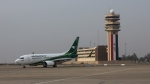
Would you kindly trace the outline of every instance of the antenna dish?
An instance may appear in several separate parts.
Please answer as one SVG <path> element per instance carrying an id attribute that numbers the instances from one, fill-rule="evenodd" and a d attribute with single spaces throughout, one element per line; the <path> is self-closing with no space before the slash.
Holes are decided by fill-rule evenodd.
<path id="1" fill-rule="evenodd" d="M 112 8 L 110 11 L 111 14 L 114 14 L 115 12 Z"/>

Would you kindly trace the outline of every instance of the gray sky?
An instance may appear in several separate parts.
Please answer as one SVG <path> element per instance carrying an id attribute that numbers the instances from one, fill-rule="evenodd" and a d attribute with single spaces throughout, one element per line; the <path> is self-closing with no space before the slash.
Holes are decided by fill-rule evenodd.
<path id="1" fill-rule="evenodd" d="M 150 52 L 150 39 L 149 34 L 150 30 L 149 26 L 150 22 L 150 10 L 149 12 L 150 4 L 150 0 L 0 0 L 0 63 L 7 62 L 14 62 L 14 60 L 20 56 L 25 54 L 29 54 L 33 52 L 38 53 L 50 53 L 63 52 L 69 49 L 76 37 L 80 35 L 79 47 L 90 47 L 90 39 L 92 48 L 95 42 L 96 46 L 98 43 L 98 30 L 99 32 L 99 45 L 106 45 L 107 43 L 106 35 L 104 24 L 105 20 L 104 15 L 109 12 L 109 7 L 115 10 L 115 12 L 121 14 L 121 30 L 119 33 L 119 53 L 121 57 L 125 52 L 125 43 L 127 43 L 127 55 L 135 53 L 139 56 L 137 57 L 143 56 Z"/>

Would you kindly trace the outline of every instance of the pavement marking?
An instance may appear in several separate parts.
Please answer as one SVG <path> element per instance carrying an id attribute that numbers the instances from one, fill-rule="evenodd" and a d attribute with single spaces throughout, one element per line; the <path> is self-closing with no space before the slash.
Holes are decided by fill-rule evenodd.
<path id="1" fill-rule="evenodd" d="M 105 74 L 118 72 L 125 71 L 133 69 L 134 68 L 128 68 L 130 69 L 126 69 L 114 71 L 107 72 L 99 73 L 88 75 L 79 76 L 75 77 L 71 77 L 62 79 L 59 79 L 48 81 L 36 83 L 34 84 L 45 84 L 55 82 L 62 81 L 70 79 L 75 79 L 79 78 L 88 77 L 92 76 L 101 75 Z"/>

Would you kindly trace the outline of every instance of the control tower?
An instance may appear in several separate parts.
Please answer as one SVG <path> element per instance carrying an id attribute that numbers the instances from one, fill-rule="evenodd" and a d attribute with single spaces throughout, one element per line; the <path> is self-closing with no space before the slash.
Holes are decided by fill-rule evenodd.
<path id="1" fill-rule="evenodd" d="M 108 58 L 107 56 L 108 60 L 108 61 L 117 60 L 119 59 L 118 44 L 118 31 L 120 31 L 120 24 L 119 19 L 120 21 L 120 15 L 115 13 L 116 12 L 112 9 L 111 9 L 109 14 L 106 14 L 105 17 L 106 23 L 105 21 L 105 26 L 106 30 L 105 30 L 107 33 L 107 48 Z M 114 38 L 115 36 L 115 40 Z M 116 58 L 115 56 L 116 54 Z M 114 52 L 115 51 L 117 52 Z"/>

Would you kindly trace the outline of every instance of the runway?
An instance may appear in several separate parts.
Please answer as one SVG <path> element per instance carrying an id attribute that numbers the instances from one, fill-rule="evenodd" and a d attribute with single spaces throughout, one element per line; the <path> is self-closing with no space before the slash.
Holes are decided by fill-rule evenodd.
<path id="1" fill-rule="evenodd" d="M 31 67 L 23 68 L 20 66 L 11 66 L 7 65 L 9 66 L 0 66 L 0 84 L 134 84 L 132 83 L 139 84 L 149 84 L 150 82 L 150 65 L 140 65 L 122 66 L 81 66 L 59 66 L 56 68 L 51 67 L 45 68 L 44 68 L 41 66 L 35 67 Z"/>

